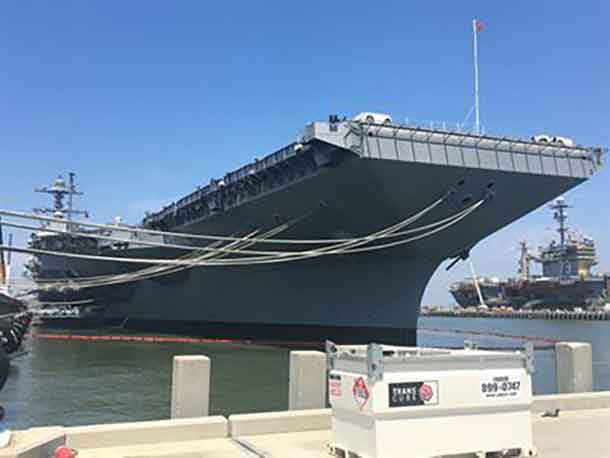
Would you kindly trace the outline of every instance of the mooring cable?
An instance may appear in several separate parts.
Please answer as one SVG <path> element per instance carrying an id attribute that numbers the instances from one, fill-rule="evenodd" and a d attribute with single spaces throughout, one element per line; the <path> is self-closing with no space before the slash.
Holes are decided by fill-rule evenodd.
<path id="1" fill-rule="evenodd" d="M 255 258 L 241 258 L 213 261 L 193 262 L 173 259 L 134 258 L 110 256 L 88 255 L 30 248 L 22 248 L 0 245 L 0 249 L 28 254 L 45 255 L 110 262 L 144 264 L 209 266 L 248 265 L 284 262 L 326 255 L 349 254 L 349 247 L 358 244 L 366 244 L 376 240 L 376 234 L 384 233 L 395 228 L 401 228 L 406 222 L 402 222 L 371 235 L 333 247 L 327 247 L 323 249 L 289 253 L 282 252 L 275 254 L 270 260 L 263 257 Z M 459 217 L 455 218 L 448 223 L 424 234 L 395 242 L 371 247 L 365 247 L 357 252 L 361 252 L 377 250 L 408 243 L 431 236 L 459 222 L 479 207 L 485 200 L 481 200 L 466 210 L 461 212 Z M 260 239 L 251 239 L 254 244 Z"/>
<path id="2" fill-rule="evenodd" d="M 239 253 L 257 255 L 274 255 L 280 253 L 290 253 L 285 251 L 237 250 L 229 250 L 225 248 L 216 248 L 206 245 L 202 246 L 177 244 L 166 242 L 156 242 L 148 240 L 137 240 L 129 239 L 97 233 L 90 233 L 79 231 L 45 227 L 43 231 L 75 237 L 81 237 L 109 241 L 126 243 L 132 243 L 135 245 L 193 251 L 193 250 L 226 252 L 230 254 Z M 403 231 L 380 235 L 379 238 L 396 238 L 401 236 L 419 232 L 443 224 L 457 215 L 451 215 L 450 217 L 421 226 Z M 6 221 L 2 221 L 2 225 L 17 229 L 36 231 L 42 230 L 40 227 Z M 361 236 L 348 239 L 332 239 L 339 243 L 356 242 L 362 240 Z M 262 238 L 252 239 L 252 244 L 264 243 L 269 241 Z M 329 239 L 324 239 L 320 244 L 326 243 Z M 114 230 L 121 231 L 120 227 Z"/>
<path id="3" fill-rule="evenodd" d="M 117 230 L 138 234 L 143 234 L 167 236 L 178 238 L 225 241 L 236 241 L 241 240 L 237 237 L 214 235 L 196 234 L 181 232 L 162 231 L 149 229 L 127 225 L 120 226 L 79 221 L 71 224 L 77 224 L 83 227 L 89 227 L 116 231 Z M 290 239 L 254 239 L 255 243 L 303 244 L 331 244 L 339 242 L 343 242 L 352 241 L 352 239 L 304 239 L 300 240 Z M 61 218 L 39 215 L 32 213 L 7 210 L 0 209 L 0 215 L 22 219 L 66 224 L 66 220 Z M 448 192 L 431 205 L 431 209 L 445 201 L 450 193 Z"/>
<path id="4" fill-rule="evenodd" d="M 14 247 L 10 250 L 17 252 L 29 254 L 52 255 L 84 259 L 124 262 L 128 262 L 147 263 L 145 262 L 139 262 L 133 258 L 129 258 L 91 255 L 86 255 L 75 253 L 68 253 L 50 250 L 44 250 L 33 248 L 27 249 Z M 402 222 L 378 232 L 377 234 L 382 233 L 404 224 L 413 222 L 422 217 L 442 202 L 447 197 L 443 197 L 413 216 L 406 219 Z M 270 256 L 280 256 L 285 257 L 291 255 L 297 255 L 301 252 L 272 252 Z M 152 262 L 148 262 L 148 264 L 185 264 L 183 263 L 176 263 L 175 260 L 168 260 L 164 263 Z M 344 243 L 350 243 L 356 241 L 365 240 L 371 236 L 352 239 L 342 239 L 347 241 Z M 245 240 L 244 238 L 229 237 L 229 239 L 237 242 Z M 266 239 L 253 239 L 248 240 L 248 242 L 258 243 Z M 201 250 L 205 251 L 206 247 L 191 247 L 190 250 Z M 4 245 L 0 245 L 1 250 Z"/>
<path id="5" fill-rule="evenodd" d="M 56 289 L 60 284 L 60 287 L 78 289 L 85 288 L 89 288 L 140 281 L 173 274 L 194 267 L 193 265 L 179 266 L 170 266 L 164 265 L 146 268 L 138 271 L 123 274 L 106 276 L 102 278 L 91 277 L 66 280 L 62 279 L 49 285 L 45 285 L 45 289 Z M 271 237 L 291 227 L 303 218 L 296 218 L 293 220 L 271 229 L 261 235 L 262 238 Z M 215 257 L 218 258 L 224 257 L 227 253 L 206 253 L 197 257 L 200 251 L 196 250 L 191 253 L 182 257 L 181 259 L 190 259 L 201 260 Z M 225 245 L 226 247 L 249 246 L 254 242 L 238 242 L 236 241 Z M 257 230 L 246 235 L 243 239 L 247 241 L 251 237 L 256 235 L 261 231 Z M 218 241 L 210 244 L 212 245 L 218 245 L 223 242 Z"/>
<path id="6" fill-rule="evenodd" d="M 185 265 L 177 266 L 164 264 L 160 266 L 154 266 L 131 272 L 115 275 L 109 275 L 102 278 L 90 277 L 71 279 L 59 279 L 50 284 L 46 284 L 43 288 L 34 289 L 33 291 L 53 290 L 58 288 L 79 289 L 113 285 L 145 280 L 173 274 L 192 267 L 192 265 Z M 209 253 L 199 256 L 196 251 L 179 259 L 188 259 L 190 258 L 198 260 L 207 258 L 215 255 L 215 253 Z M 233 242 L 226 245 L 239 245 L 241 242 Z M 260 231 L 254 231 L 250 234 L 254 235 Z"/>

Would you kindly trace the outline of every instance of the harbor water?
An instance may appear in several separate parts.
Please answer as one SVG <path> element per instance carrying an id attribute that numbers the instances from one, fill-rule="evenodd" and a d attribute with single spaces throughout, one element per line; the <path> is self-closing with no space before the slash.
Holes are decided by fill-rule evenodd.
<path id="1" fill-rule="evenodd" d="M 47 425 L 71 425 L 160 419 L 169 418 L 170 389 L 172 360 L 173 355 L 206 354 L 212 360 L 211 414 L 224 414 L 287 409 L 289 348 L 226 343 L 208 343 L 202 344 L 111 341 L 81 341 L 30 339 L 26 347 L 27 353 L 15 359 L 8 382 L 0 393 L 0 404 L 7 413 L 1 427 L 18 428 Z M 536 394 L 556 392 L 554 349 L 547 343 L 552 340 L 585 341 L 593 344 L 595 390 L 610 390 L 610 349 L 607 344 L 610 322 L 522 320 L 474 318 L 420 317 L 418 335 L 420 346 L 459 347 L 466 339 L 488 348 L 520 348 L 526 341 L 536 344 L 534 386 Z M 112 330 L 97 329 L 100 335 Z"/>

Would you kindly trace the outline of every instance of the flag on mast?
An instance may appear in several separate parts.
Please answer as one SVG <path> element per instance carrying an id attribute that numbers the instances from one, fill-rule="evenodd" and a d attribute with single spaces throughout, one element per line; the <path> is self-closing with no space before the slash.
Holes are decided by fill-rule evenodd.
<path id="1" fill-rule="evenodd" d="M 475 29 L 477 33 L 479 33 L 483 31 L 486 27 L 486 25 L 483 21 L 477 20 L 475 18 Z"/>

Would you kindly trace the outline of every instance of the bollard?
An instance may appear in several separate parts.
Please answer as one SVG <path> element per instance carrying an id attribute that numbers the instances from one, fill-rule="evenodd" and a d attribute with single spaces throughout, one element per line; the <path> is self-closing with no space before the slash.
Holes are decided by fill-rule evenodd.
<path id="1" fill-rule="evenodd" d="M 173 361 L 173 366 L 171 396 L 171 418 L 187 418 L 207 416 L 209 412 L 210 370 L 210 358 L 200 355 L 195 355 L 191 356 L 174 356 Z"/>
<path id="2" fill-rule="evenodd" d="M 290 358 L 289 385 L 289 410 L 314 409 L 325 408 L 327 403 L 326 397 L 327 375 L 326 356 L 324 353 L 316 351 L 290 351 Z"/>
<path id="3" fill-rule="evenodd" d="M 587 343 L 564 342 L 560 342 L 555 345 L 557 374 L 557 385 L 559 393 L 566 393 L 589 392 L 593 391 L 592 356 L 592 349 L 591 344 Z"/>

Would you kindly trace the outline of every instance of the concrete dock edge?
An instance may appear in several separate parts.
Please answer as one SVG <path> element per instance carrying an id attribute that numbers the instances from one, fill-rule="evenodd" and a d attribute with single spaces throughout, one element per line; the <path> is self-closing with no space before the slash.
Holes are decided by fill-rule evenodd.
<path id="1" fill-rule="evenodd" d="M 274 412 L 264 413 L 242 414 L 233 415 L 229 416 L 229 432 L 232 437 L 267 434 L 310 431 L 330 429 L 332 413 L 330 409 L 306 409 L 308 410 Z"/>
<path id="2" fill-rule="evenodd" d="M 27 430 L 13 432 L 8 448 L 0 449 L 0 458 L 47 458 L 53 455 L 54 450 L 58 447 L 65 444 L 65 435 L 64 428 L 60 427 L 43 427 L 39 428 L 31 428 Z"/>
<path id="3" fill-rule="evenodd" d="M 65 428 L 66 440 L 66 445 L 76 449 L 116 447 L 131 445 L 150 444 L 167 442 L 188 441 L 227 437 L 229 431 L 227 418 L 220 416 L 137 422 L 71 427 Z"/>
<path id="4" fill-rule="evenodd" d="M 541 413 L 558 409 L 562 411 L 588 410 L 605 409 L 610 409 L 610 391 L 600 392 L 578 393 L 543 395 L 534 397 L 531 409 L 533 413 Z"/>

